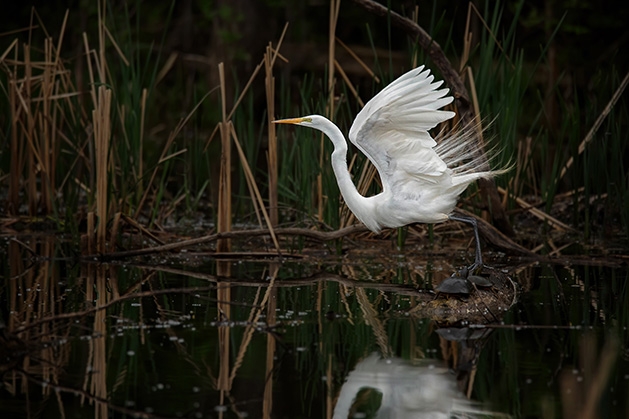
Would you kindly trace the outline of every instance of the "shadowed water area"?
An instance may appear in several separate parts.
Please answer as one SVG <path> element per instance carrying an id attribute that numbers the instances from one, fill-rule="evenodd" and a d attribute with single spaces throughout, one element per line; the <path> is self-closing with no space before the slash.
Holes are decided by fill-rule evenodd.
<path id="1" fill-rule="evenodd" d="M 301 418 L 434 417 L 556 417 L 568 417 L 598 411 L 600 417 L 619 418 L 628 415 L 629 365 L 627 354 L 627 268 L 533 263 L 486 254 L 490 267 L 481 272 L 493 285 L 473 289 L 469 296 L 437 294 L 433 288 L 464 264 L 468 254 L 450 249 L 455 260 L 449 261 L 414 245 L 399 251 L 390 242 L 378 241 L 340 246 L 333 243 L 278 257 L 251 252 L 220 257 L 207 250 L 193 249 L 108 263 L 79 263 L 72 247 L 51 237 L 2 238 L 3 322 L 1 346 L 3 381 L 0 404 L 4 417 L 160 417 L 228 418 L 253 417 Z"/>

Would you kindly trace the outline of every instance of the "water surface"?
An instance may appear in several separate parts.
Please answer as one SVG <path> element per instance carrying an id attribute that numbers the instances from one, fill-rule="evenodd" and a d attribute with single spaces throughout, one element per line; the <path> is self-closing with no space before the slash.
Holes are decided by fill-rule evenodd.
<path id="1" fill-rule="evenodd" d="M 446 414 L 492 412 L 488 417 L 572 417 L 589 409 L 606 418 L 629 417 L 629 387 L 627 267 L 537 265 L 501 266 L 518 284 L 519 297 L 502 312 L 489 311 L 484 320 L 449 324 L 422 317 L 423 308 L 435 298 L 432 288 L 456 269 L 451 262 L 386 252 L 379 258 L 356 259 L 339 256 L 273 259 L 246 258 L 217 260 L 205 254 L 185 252 L 173 257 L 160 256 L 109 264 L 77 263 L 70 251 L 53 241 L 32 238 L 20 243 L 6 240 L 2 254 L 4 327 L 1 345 L 3 380 L 0 402 L 3 417 L 130 417 L 257 418 L 400 417 L 419 418 L 435 412 Z M 447 304 L 460 304 L 456 296 Z"/>

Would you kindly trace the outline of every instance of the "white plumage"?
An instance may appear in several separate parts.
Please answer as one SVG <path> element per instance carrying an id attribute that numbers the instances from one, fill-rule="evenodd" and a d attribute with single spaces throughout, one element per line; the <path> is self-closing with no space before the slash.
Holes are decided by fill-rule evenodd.
<path id="1" fill-rule="evenodd" d="M 325 117 L 317 115 L 274 121 L 278 123 L 303 125 L 320 130 L 328 136 L 334 145 L 331 161 L 341 192 L 347 205 L 357 218 L 371 230 L 377 233 L 383 228 L 394 228 L 414 223 L 436 223 L 445 221 L 449 218 L 470 222 L 476 227 L 474 221 L 451 216 L 458 197 L 470 183 L 480 178 L 487 178 L 503 171 L 489 171 L 486 157 L 478 152 L 478 145 L 472 135 L 446 136 L 437 144 L 428 131 L 440 123 L 452 118 L 456 113 L 440 109 L 454 100 L 448 94 L 448 89 L 440 89 L 441 81 L 433 82 L 434 77 L 422 66 L 402 75 L 371 99 L 357 115 L 349 133 L 349 138 L 370 160 L 378 170 L 384 191 L 374 196 L 364 197 L 356 189 L 347 168 L 347 143 L 339 128 Z"/>

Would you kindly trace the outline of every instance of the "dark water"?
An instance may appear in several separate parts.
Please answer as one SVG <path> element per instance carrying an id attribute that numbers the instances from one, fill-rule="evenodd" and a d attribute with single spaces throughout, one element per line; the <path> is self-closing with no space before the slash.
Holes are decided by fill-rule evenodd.
<path id="1" fill-rule="evenodd" d="M 282 418 L 321 418 L 334 417 L 386 417 L 405 418 L 473 416 L 483 411 L 493 412 L 486 417 L 570 417 L 590 411 L 602 418 L 629 418 L 628 268 L 544 265 L 505 267 L 520 285 L 519 299 L 507 312 L 487 318 L 492 322 L 462 323 L 455 328 L 415 315 L 418 307 L 435 296 L 424 289 L 448 275 L 454 267 L 449 262 L 388 255 L 380 260 L 348 260 L 341 257 L 314 260 L 217 260 L 186 252 L 175 259 L 153 258 L 126 264 L 77 264 L 52 242 L 28 241 L 29 250 L 15 242 L 7 243 L 2 251 L 2 317 L 5 324 L 1 344 L 3 380 L 0 401 L 1 417 L 83 418 L 87 417 Z"/>

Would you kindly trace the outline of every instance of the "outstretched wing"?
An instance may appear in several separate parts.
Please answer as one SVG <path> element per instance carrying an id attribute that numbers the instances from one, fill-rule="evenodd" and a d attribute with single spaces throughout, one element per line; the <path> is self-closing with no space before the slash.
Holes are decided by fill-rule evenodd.
<path id="1" fill-rule="evenodd" d="M 384 190 L 402 188 L 410 182 L 431 183 L 437 182 L 448 170 L 446 163 L 438 156 L 434 149 L 436 143 L 427 131 L 440 123 L 453 117 L 456 113 L 439 109 L 453 101 L 452 97 L 447 95 L 448 89 L 438 89 L 443 81 L 433 82 L 434 77 L 422 66 L 408 72 L 401 76 L 372 98 L 358 114 L 350 130 L 349 138 L 372 162 L 380 174 Z"/>

